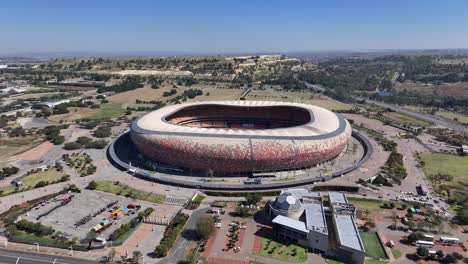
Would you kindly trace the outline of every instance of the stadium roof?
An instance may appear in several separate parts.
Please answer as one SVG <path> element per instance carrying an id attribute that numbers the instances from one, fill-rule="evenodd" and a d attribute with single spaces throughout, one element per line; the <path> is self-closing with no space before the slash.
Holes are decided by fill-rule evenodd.
<path id="1" fill-rule="evenodd" d="M 283 102 L 259 101 L 209 101 L 211 102 L 190 103 L 173 105 L 169 105 L 143 116 L 133 123 L 132 129 L 141 133 L 156 134 L 165 134 L 200 135 L 242 137 L 273 137 L 290 139 L 292 137 L 312 139 L 323 139 L 332 137 L 341 134 L 347 128 L 347 122 L 343 117 L 323 108 L 316 106 L 304 104 Z M 308 110 L 311 117 L 311 121 L 305 124 L 293 127 L 270 129 L 243 130 L 239 129 L 219 128 L 208 128 L 184 126 L 168 122 L 164 119 L 168 116 L 184 108 L 199 105 L 197 106 L 208 105 L 217 105 L 247 107 L 260 107 L 283 106 L 298 107 Z"/>
<path id="2" fill-rule="evenodd" d="M 275 217 L 272 222 L 276 224 L 280 224 L 280 225 L 288 227 L 299 231 L 304 233 L 308 233 L 309 231 L 306 227 L 304 222 L 290 218 L 280 215 L 279 215 Z"/>

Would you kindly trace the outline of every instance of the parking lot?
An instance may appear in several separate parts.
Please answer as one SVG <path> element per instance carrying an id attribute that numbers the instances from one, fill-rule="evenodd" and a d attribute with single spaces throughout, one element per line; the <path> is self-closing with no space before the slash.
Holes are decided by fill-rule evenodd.
<path id="1" fill-rule="evenodd" d="M 169 218 L 179 210 L 181 206 L 165 205 L 157 205 L 142 201 L 100 192 L 86 190 L 82 190 L 82 193 L 74 193 L 64 194 L 48 201 L 24 214 L 19 218 L 34 222 L 41 222 L 43 225 L 50 226 L 55 230 L 63 233 L 63 237 L 76 237 L 80 239 L 85 238 L 87 233 L 94 227 L 101 223 L 102 220 L 109 218 L 115 209 L 125 207 L 131 204 L 140 205 L 141 209 L 130 209 L 127 213 L 122 213 L 117 216 L 111 221 L 109 226 L 99 233 L 98 236 L 106 238 L 116 229 L 125 223 L 127 223 L 140 212 L 150 207 L 156 209 L 153 214 L 161 218 Z M 71 201 L 67 203 L 63 202 L 71 197 Z"/>
<path id="2" fill-rule="evenodd" d="M 220 223 L 216 229 L 216 235 L 210 238 L 207 243 L 205 251 L 201 255 L 213 263 L 249 263 L 248 260 L 252 258 L 252 254 L 256 243 L 259 244 L 260 238 L 256 234 L 259 228 L 253 219 L 240 218 L 233 215 L 233 208 L 227 207 L 225 215 L 219 215 Z M 234 243 L 230 248 L 229 243 L 235 235 L 236 238 Z"/>

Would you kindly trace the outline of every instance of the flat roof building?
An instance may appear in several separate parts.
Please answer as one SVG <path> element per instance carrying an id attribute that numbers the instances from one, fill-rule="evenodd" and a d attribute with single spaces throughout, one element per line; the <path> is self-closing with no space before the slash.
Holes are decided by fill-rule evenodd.
<path id="1" fill-rule="evenodd" d="M 273 201 L 268 206 L 268 214 L 273 224 L 274 235 L 277 239 L 291 243 L 295 243 L 307 248 L 311 251 L 337 257 L 338 259 L 347 263 L 364 264 L 365 250 L 356 225 L 354 219 L 355 207 L 351 204 L 349 204 L 345 194 L 337 192 L 328 192 L 330 207 L 324 207 L 320 192 L 312 192 L 306 189 L 289 189 L 281 192 L 281 194 Z M 329 232 L 333 232 L 332 236 Z"/>

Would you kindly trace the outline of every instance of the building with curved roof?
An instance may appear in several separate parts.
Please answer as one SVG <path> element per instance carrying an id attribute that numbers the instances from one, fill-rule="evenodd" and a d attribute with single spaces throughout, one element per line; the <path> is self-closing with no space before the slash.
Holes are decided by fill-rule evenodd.
<path id="1" fill-rule="evenodd" d="M 272 171 L 307 168 L 331 159 L 340 154 L 346 147 L 352 131 L 351 126 L 342 116 L 316 106 L 296 103 L 253 101 L 214 101 L 208 102 L 170 105 L 149 113 L 135 121 L 132 125 L 130 134 L 132 140 L 140 152 L 149 159 L 165 164 L 200 171 L 209 171 L 227 173 Z"/>

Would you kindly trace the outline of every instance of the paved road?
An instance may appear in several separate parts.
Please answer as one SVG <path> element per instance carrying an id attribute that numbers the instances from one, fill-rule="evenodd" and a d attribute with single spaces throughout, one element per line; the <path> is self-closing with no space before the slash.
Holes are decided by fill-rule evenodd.
<path id="1" fill-rule="evenodd" d="M 463 133 L 468 133 L 468 127 L 446 119 L 439 117 L 410 110 L 402 108 L 396 105 L 380 102 L 360 97 L 356 96 L 351 96 L 356 100 L 364 100 L 368 104 L 376 105 L 377 106 L 390 109 L 393 111 L 397 112 L 418 118 L 435 124 L 444 126 L 452 129 L 458 132 Z M 314 85 L 303 81 L 307 88 L 314 90 L 318 92 L 322 92 L 328 89 L 320 85 Z"/>
<path id="2" fill-rule="evenodd" d="M 197 220 L 207 212 L 208 208 L 203 208 L 194 211 L 190 217 L 184 229 L 179 237 L 176 241 L 170 253 L 170 255 L 163 259 L 159 264 L 172 264 L 179 263 L 182 259 L 184 255 L 187 251 L 187 249 L 191 242 L 196 239 L 194 229 L 195 231 Z"/>
<path id="3" fill-rule="evenodd" d="M 33 253 L 16 251 L 3 249 L 0 249 L 0 263 L 11 264 L 46 264 L 50 263 L 61 264 L 82 264 L 99 263 L 94 261 L 88 260 L 84 260 L 72 258 L 64 257 L 52 256 L 44 254 Z"/>
<path id="4" fill-rule="evenodd" d="M 468 133 L 468 127 L 448 120 L 430 115 L 417 112 L 402 108 L 398 106 L 372 100 L 366 99 L 359 97 L 354 97 L 355 99 L 360 100 L 364 100 L 368 104 L 376 105 L 377 106 L 390 109 L 394 111 L 427 121 L 435 124 L 444 126 L 452 129 L 458 132 L 463 133 Z"/>

